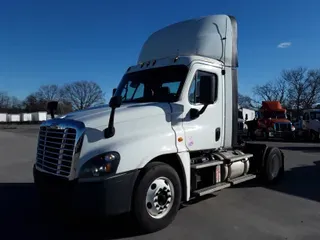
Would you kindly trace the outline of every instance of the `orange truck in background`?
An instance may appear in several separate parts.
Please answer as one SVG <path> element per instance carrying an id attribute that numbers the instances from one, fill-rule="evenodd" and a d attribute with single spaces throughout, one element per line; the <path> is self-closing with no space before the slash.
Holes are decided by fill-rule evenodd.
<path id="1" fill-rule="evenodd" d="M 282 107 L 280 101 L 263 101 L 261 107 L 258 112 L 258 118 L 254 120 L 246 122 L 248 126 L 249 133 L 249 137 L 251 137 L 251 139 L 262 138 L 266 140 L 270 138 L 293 139 L 295 133 L 295 129 L 292 123 L 288 118 L 286 109 Z"/>

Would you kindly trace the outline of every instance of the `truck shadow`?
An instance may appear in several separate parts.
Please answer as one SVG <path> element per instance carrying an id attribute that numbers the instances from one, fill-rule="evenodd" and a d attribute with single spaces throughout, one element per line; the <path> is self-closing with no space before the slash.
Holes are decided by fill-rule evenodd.
<path id="1" fill-rule="evenodd" d="M 282 150 L 299 151 L 307 153 L 319 153 L 320 155 L 320 145 L 318 146 L 310 146 L 306 147 L 298 146 L 292 146 L 278 147 Z"/>
<path id="2" fill-rule="evenodd" d="M 320 161 L 316 161 L 313 165 L 307 165 L 296 167 L 290 169 L 285 171 L 284 178 L 279 182 L 273 185 L 266 186 L 266 188 L 283 193 L 315 201 L 320 202 L 320 193 L 319 189 L 320 179 Z M 258 179 L 251 181 L 240 184 L 237 187 L 243 188 L 248 187 L 259 187 L 263 186 Z"/>
<path id="3" fill-rule="evenodd" d="M 143 234 L 136 229 L 138 229 L 130 217 L 126 216 L 122 216 L 109 219 L 97 219 L 93 217 L 83 218 L 72 218 L 72 222 L 68 222 L 63 216 L 57 216 L 46 218 L 40 211 L 39 205 L 37 200 L 35 188 L 32 183 L 0 183 L 0 209 L 1 213 L 0 228 L 3 240 L 10 236 L 10 239 L 31 239 L 35 240 L 50 239 L 57 239 L 61 240 L 66 239 L 72 240 L 73 239 L 117 239 L 137 236 Z"/>

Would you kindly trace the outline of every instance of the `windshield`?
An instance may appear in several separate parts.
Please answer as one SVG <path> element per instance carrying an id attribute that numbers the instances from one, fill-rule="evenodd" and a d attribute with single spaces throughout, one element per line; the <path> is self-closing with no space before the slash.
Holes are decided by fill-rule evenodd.
<path id="1" fill-rule="evenodd" d="M 183 65 L 178 65 L 174 66 L 170 66 L 152 69 L 144 70 L 136 72 L 125 74 L 115 95 L 121 95 L 123 103 L 140 102 L 174 102 L 178 100 L 185 80 L 188 73 L 188 67 Z"/>
<path id="2" fill-rule="evenodd" d="M 286 113 L 282 111 L 273 111 L 271 112 L 264 112 L 263 115 L 264 118 L 275 118 L 282 119 L 287 118 Z"/>
<path id="3" fill-rule="evenodd" d="M 316 119 L 320 121 L 320 112 L 310 112 L 310 118 L 311 120 L 315 120 Z"/>

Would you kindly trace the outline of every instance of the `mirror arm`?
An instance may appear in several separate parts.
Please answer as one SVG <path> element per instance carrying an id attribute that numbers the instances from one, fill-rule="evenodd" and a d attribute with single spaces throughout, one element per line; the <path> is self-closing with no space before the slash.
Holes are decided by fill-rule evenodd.
<path id="1" fill-rule="evenodd" d="M 208 105 L 209 104 L 205 104 L 200 110 L 193 108 L 190 110 L 190 117 L 191 119 L 195 119 L 199 117 L 200 115 L 204 113 Z"/>
<path id="2" fill-rule="evenodd" d="M 114 136 L 115 134 L 114 122 L 115 108 L 112 108 L 111 111 L 109 119 L 108 128 L 107 127 L 104 131 L 104 137 L 106 138 L 110 138 Z"/>
<path id="3" fill-rule="evenodd" d="M 201 109 L 199 112 L 199 116 L 200 115 L 204 113 L 206 109 L 209 104 L 205 104 Z"/>

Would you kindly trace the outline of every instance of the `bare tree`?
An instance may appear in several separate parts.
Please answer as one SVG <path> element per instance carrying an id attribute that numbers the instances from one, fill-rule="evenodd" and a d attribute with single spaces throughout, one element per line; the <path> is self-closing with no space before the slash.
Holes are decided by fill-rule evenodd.
<path id="1" fill-rule="evenodd" d="M 253 93 L 263 101 L 280 101 L 280 103 L 284 105 L 286 104 L 287 90 L 287 82 L 282 80 L 283 79 L 278 79 L 275 81 L 270 81 L 262 85 L 259 85 L 255 87 L 254 86 Z"/>
<path id="2" fill-rule="evenodd" d="M 254 94 L 263 100 L 268 101 L 280 101 L 282 105 L 288 108 L 294 109 L 299 116 L 300 114 L 300 110 L 305 108 L 309 108 L 319 99 L 320 95 L 320 70 L 309 69 L 302 67 L 291 69 L 282 71 L 280 77 L 274 82 L 270 81 L 263 85 L 257 86 L 253 89 Z"/>
<path id="3" fill-rule="evenodd" d="M 28 95 L 24 101 L 23 102 L 24 107 L 27 112 L 45 111 L 46 111 L 46 102 L 41 100 L 37 97 L 35 93 L 31 93 L 33 94 Z"/>
<path id="4" fill-rule="evenodd" d="M 255 100 L 248 96 L 238 93 L 238 103 L 241 107 L 246 108 L 256 108 L 258 103 Z"/>
<path id="5" fill-rule="evenodd" d="M 44 85 L 40 86 L 39 90 L 34 94 L 38 97 L 36 98 L 47 101 L 54 100 L 60 100 L 60 90 L 58 86 L 58 85 L 53 84 L 51 85 Z"/>
<path id="6" fill-rule="evenodd" d="M 305 108 L 309 108 L 318 100 L 320 93 L 320 70 L 308 70 L 302 67 L 299 67 L 294 69 L 288 70 L 283 70 L 281 76 L 282 80 L 288 84 L 288 101 L 292 108 L 296 110 L 298 114 L 300 114 L 300 110 Z"/>
<path id="7" fill-rule="evenodd" d="M 94 105 L 102 104 L 105 102 L 104 95 L 103 91 L 102 90 L 98 84 L 92 81 L 78 81 L 73 83 L 67 84 L 62 88 L 61 93 L 62 96 L 64 100 L 70 102 L 75 110 L 81 110 L 90 107 Z"/>
<path id="8" fill-rule="evenodd" d="M 22 112 L 22 103 L 17 97 L 13 96 L 12 96 L 10 98 L 9 96 L 9 101 L 8 108 L 7 112 L 10 113 L 18 113 Z"/>
<path id="9" fill-rule="evenodd" d="M 9 107 L 10 102 L 10 98 L 6 92 L 0 92 L 0 109 L 4 111 L 8 109 Z"/>

